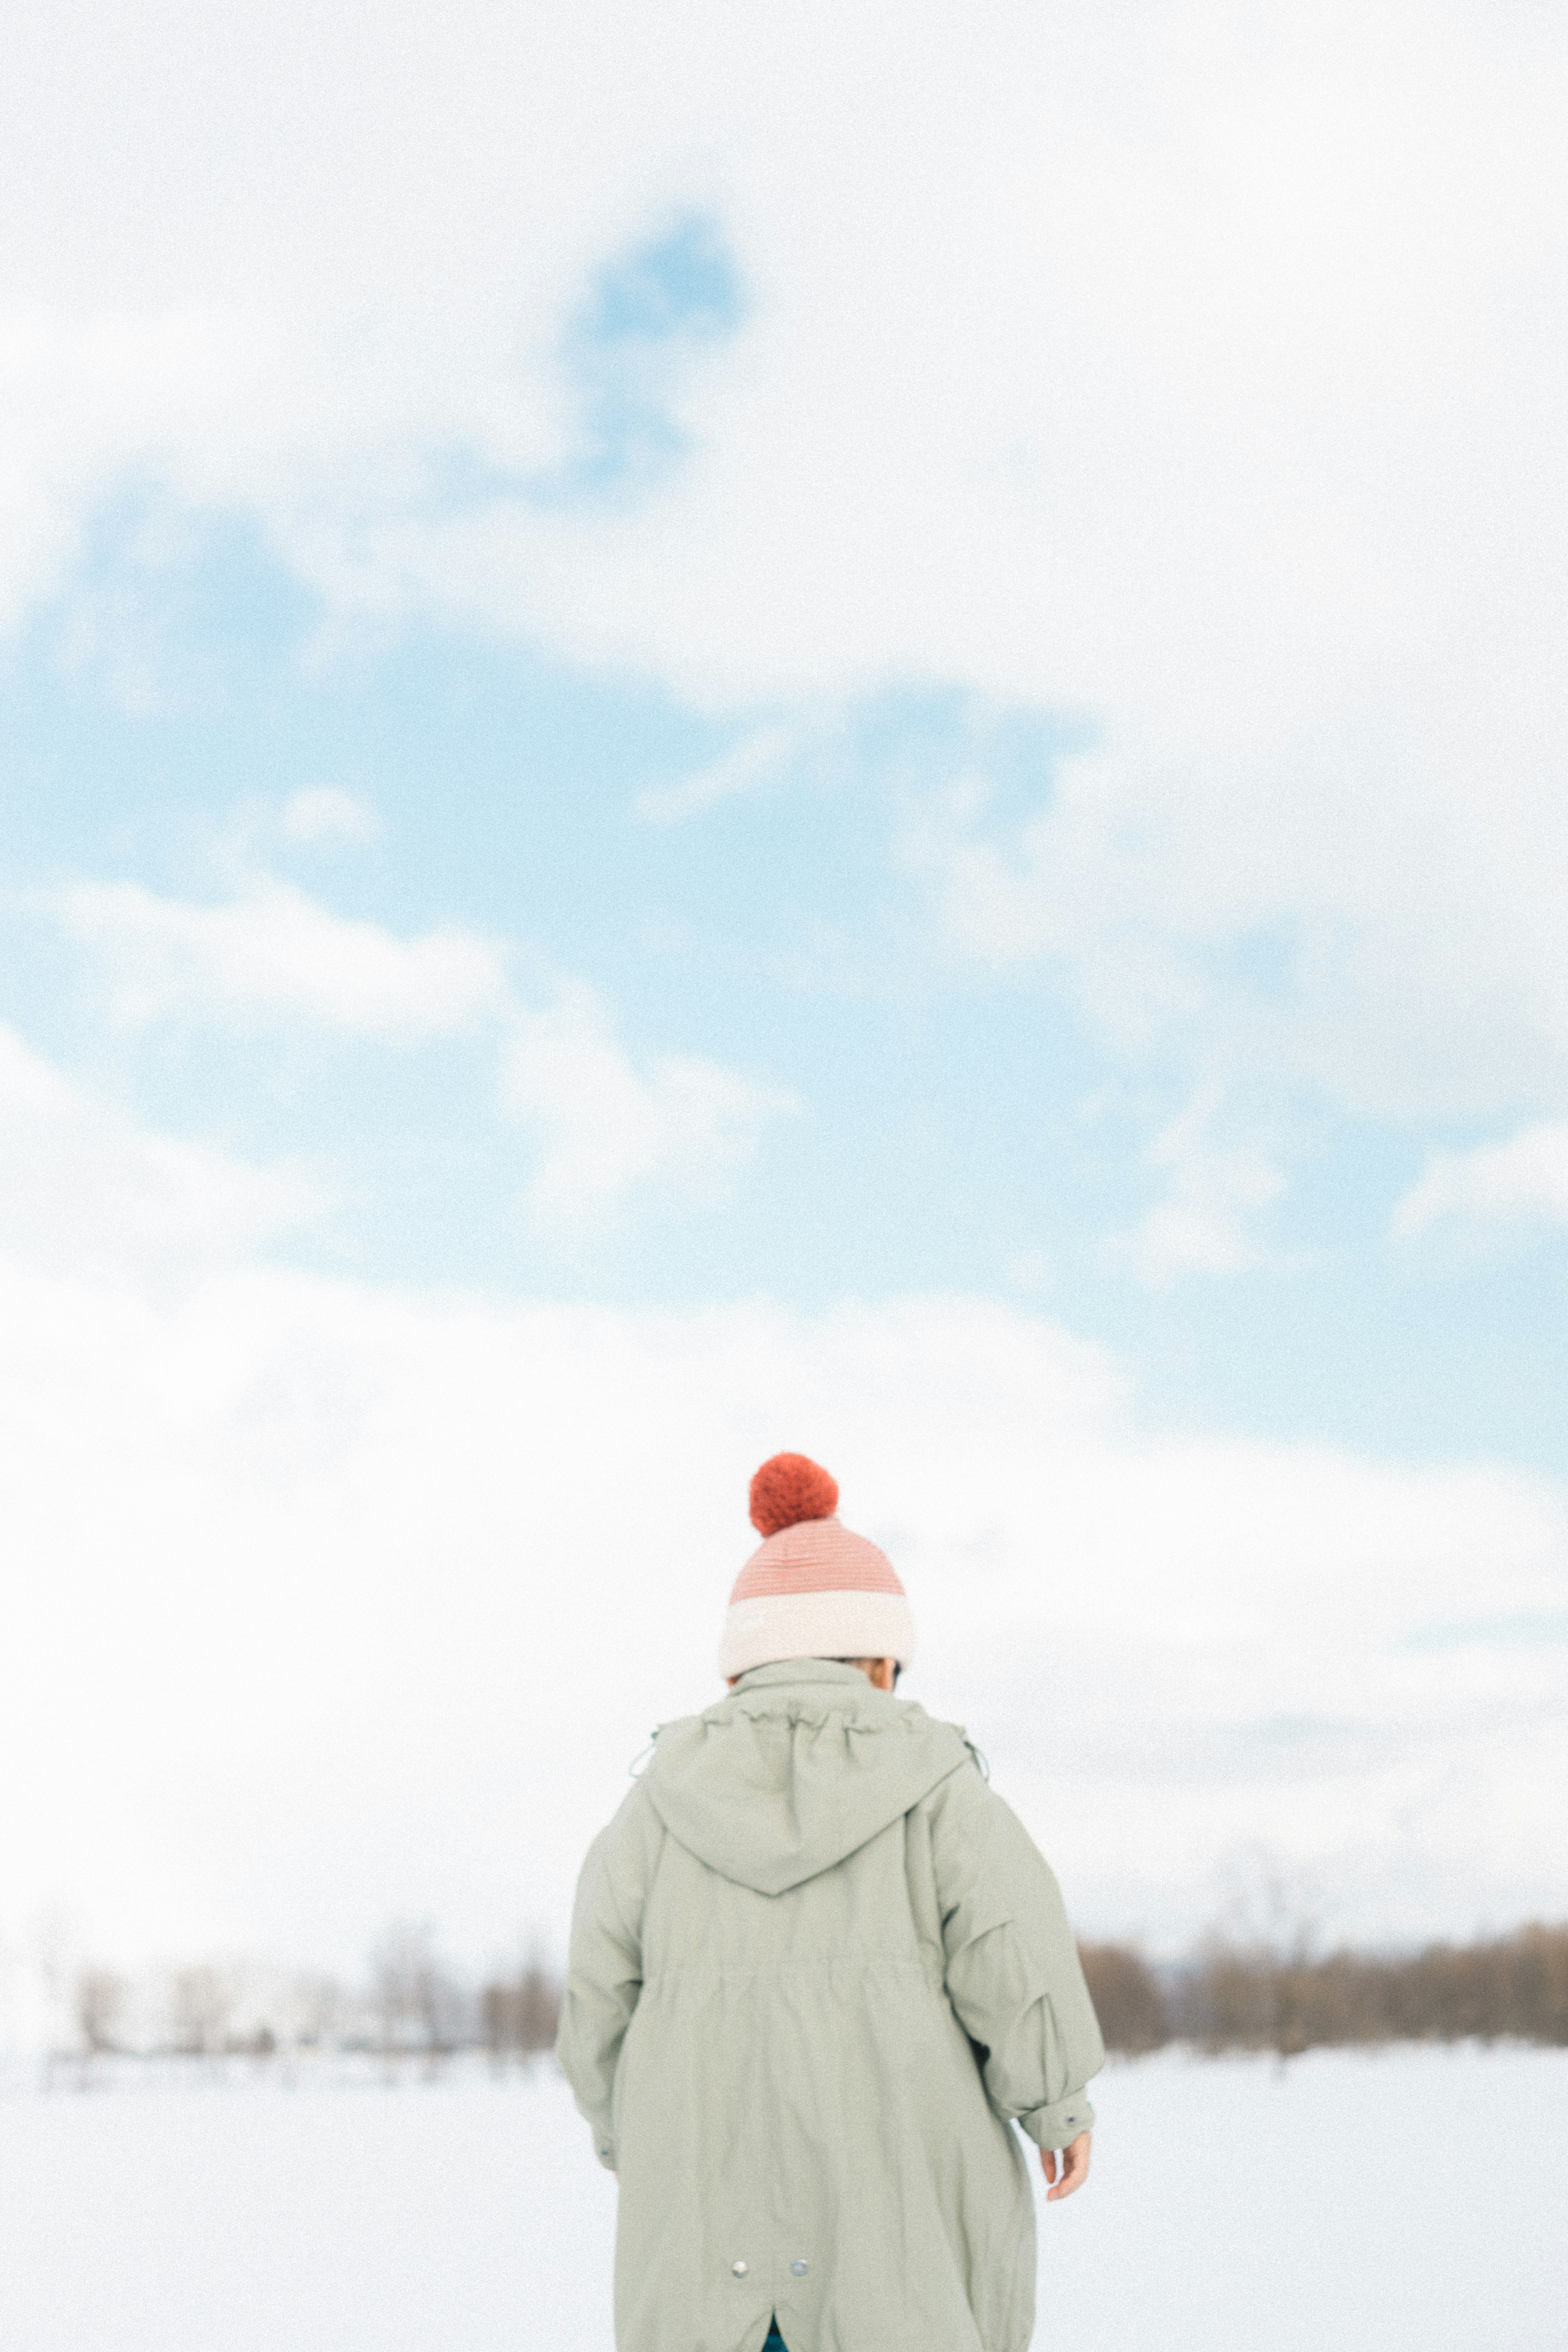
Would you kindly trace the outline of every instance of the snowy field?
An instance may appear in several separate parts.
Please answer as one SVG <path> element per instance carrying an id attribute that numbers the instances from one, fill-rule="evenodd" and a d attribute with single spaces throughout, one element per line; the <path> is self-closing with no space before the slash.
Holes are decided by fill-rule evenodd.
<path id="1" fill-rule="evenodd" d="M 477 2068 L 432 2084 L 142 2083 L 89 2090 L 15 2091 L 0 2099 L 0 2344 L 6 2352 L 606 2352 L 615 2186 L 596 2166 L 558 2079 L 493 2081 Z M 1167 2055 L 1110 2069 L 1101 2080 L 1095 2176 L 1081 2197 L 1042 2214 L 1038 2345 L 1104 2352 L 1560 2352 L 1568 2339 L 1568 2053 L 1458 2049 L 1313 2054 L 1293 2063 Z"/>

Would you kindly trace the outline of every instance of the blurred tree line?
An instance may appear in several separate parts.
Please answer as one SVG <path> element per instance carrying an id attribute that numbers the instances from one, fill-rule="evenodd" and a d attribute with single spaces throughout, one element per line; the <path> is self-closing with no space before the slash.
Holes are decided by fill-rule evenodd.
<path id="1" fill-rule="evenodd" d="M 365 1978 L 349 1986 L 320 1973 L 215 1961 L 126 1976 L 85 1963 L 61 1979 L 55 2059 L 84 2071 L 113 2057 L 163 2058 L 211 2064 L 244 2058 L 289 2067 L 317 2055 L 340 2055 L 375 2063 L 390 2080 L 412 2070 L 435 2074 L 458 2052 L 485 2052 L 498 2069 L 526 2063 L 552 2046 L 560 2011 L 561 1982 L 540 1952 L 475 1979 L 444 1960 L 428 1921 L 393 1925 L 375 1945 Z M 1133 2055 L 1176 2042 L 1211 2051 L 1256 2050 L 1291 2055 L 1314 2047 L 1468 2039 L 1568 2045 L 1568 1927 L 1534 1924 L 1500 1937 L 1382 1957 L 1345 1948 L 1313 1957 L 1300 1936 L 1291 1946 L 1213 1937 L 1187 1962 L 1154 1965 L 1131 1945 L 1087 1942 L 1079 1949 L 1108 2048 Z"/>
<path id="2" fill-rule="evenodd" d="M 1190 1963 L 1157 1969 L 1130 1946 L 1085 1944 L 1080 1956 L 1109 2049 L 1141 2053 L 1177 2041 L 1208 2049 L 1270 2050 L 1287 2056 L 1318 2046 L 1365 2045 L 1397 2041 L 1518 2040 L 1544 2044 L 1568 2045 L 1568 1927 L 1534 1924 L 1506 1936 L 1459 1946 L 1438 1942 L 1413 1954 L 1380 1956 L 1342 1949 L 1323 1956 L 1212 1939 Z"/>
<path id="3" fill-rule="evenodd" d="M 333 2055 L 375 2060 L 391 2079 L 415 2066 L 431 2074 L 458 2052 L 484 2051 L 497 2066 L 527 2062 L 552 2045 L 558 2020 L 561 1987 L 546 1961 L 537 1953 L 475 1979 L 445 1960 L 427 1921 L 399 1921 L 374 1946 L 364 1979 L 349 1984 L 317 1971 L 290 1969 L 242 1959 L 120 1972 L 93 1962 L 52 1971 L 54 2024 L 48 2058 L 87 2077 L 100 2062 L 125 2058 L 197 2062 L 209 2067 L 237 2059 L 278 2063 L 285 2071 L 306 2059 Z"/>

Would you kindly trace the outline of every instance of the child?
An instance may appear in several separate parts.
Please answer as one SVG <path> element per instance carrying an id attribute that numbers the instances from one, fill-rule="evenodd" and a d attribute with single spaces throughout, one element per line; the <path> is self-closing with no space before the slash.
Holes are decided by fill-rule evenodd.
<path id="1" fill-rule="evenodd" d="M 880 1549 L 839 1524 L 837 1483 L 806 1457 L 785 1453 L 765 1463 L 751 1485 L 751 1517 L 764 1539 L 735 1583 L 720 1656 L 732 1695 L 698 1717 L 661 1727 L 650 1764 L 588 1854 L 578 1890 L 558 2053 L 603 2163 L 620 2177 L 615 2319 L 620 2352 L 1026 2352 L 1034 2322 L 1035 2212 L 1016 2121 L 1040 2149 L 1051 2200 L 1071 2194 L 1087 2177 L 1093 2115 L 1083 2086 L 1103 2062 L 1102 2044 L 1055 1878 L 1014 1814 L 988 1787 L 963 1733 L 891 1695 L 915 1644 L 903 1586 Z"/>

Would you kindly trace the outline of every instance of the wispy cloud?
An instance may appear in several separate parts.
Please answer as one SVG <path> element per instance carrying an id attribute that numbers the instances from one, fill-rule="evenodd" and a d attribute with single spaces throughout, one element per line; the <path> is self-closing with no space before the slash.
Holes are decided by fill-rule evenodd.
<path id="1" fill-rule="evenodd" d="M 289 1169 L 260 1169 L 217 1149 L 152 1131 L 74 1084 L 29 1049 L 13 1030 L 0 1024 L 0 1249 L 6 1256 L 79 1281 L 141 1279 L 173 1273 L 186 1279 L 220 1263 L 250 1256 L 258 1246 L 321 1215 L 328 1205 L 315 1183 Z"/>
<path id="2" fill-rule="evenodd" d="M 163 898 L 133 882 L 70 884 L 55 901 L 67 933 L 96 955 L 107 976 L 113 1016 L 127 1027 L 174 1018 L 195 1025 L 268 1027 L 290 1024 L 405 1044 L 464 1032 L 501 1013 L 510 999 L 504 946 L 460 928 L 442 928 L 405 940 L 375 922 L 342 917 L 289 884 L 268 877 L 231 902 L 208 906 Z"/>
<path id="3" fill-rule="evenodd" d="M 324 844 L 363 845 L 378 839 L 383 830 L 379 813 L 363 799 L 338 786 L 321 785 L 297 790 L 285 800 L 279 816 L 279 834 L 284 842 L 310 846 Z"/>
<path id="4" fill-rule="evenodd" d="M 1161 1287 L 1184 1274 L 1233 1275 L 1260 1264 L 1266 1254 L 1258 1232 L 1258 1216 L 1287 1188 L 1283 1172 L 1255 1143 L 1222 1140 L 1215 1131 L 1222 1109 L 1213 1088 L 1201 1090 L 1185 1109 L 1155 1135 L 1144 1156 L 1149 1165 L 1167 1177 L 1169 1189 L 1119 1246 L 1144 1280 Z"/>
<path id="5" fill-rule="evenodd" d="M 1396 1204 L 1392 1223 L 1394 1236 L 1406 1242 L 1445 1220 L 1494 1226 L 1534 1221 L 1568 1225 L 1568 1121 L 1549 1121 L 1528 1126 L 1502 1143 L 1435 1155 L 1418 1180 Z"/>
<path id="6" fill-rule="evenodd" d="M 633 813 L 645 822 L 660 825 L 674 824 L 757 790 L 783 770 L 796 742 L 794 730 L 770 725 L 747 735 L 719 758 L 671 785 L 647 787 L 633 799 Z"/>
<path id="7" fill-rule="evenodd" d="M 525 992 L 514 984 L 507 943 L 453 926 L 405 938 L 374 922 L 344 917 L 290 885 L 260 876 L 236 899 L 206 906 L 160 896 L 136 882 L 78 883 L 61 889 L 50 903 L 68 935 L 93 955 L 106 977 L 111 1017 L 126 1029 L 166 1023 L 283 1036 L 300 1031 L 411 1050 L 441 1038 L 488 1034 L 495 1045 L 500 1108 L 535 1139 L 538 1158 L 525 1196 L 531 1213 L 557 1229 L 588 1234 L 611 1207 L 648 1191 L 708 1206 L 721 1201 L 770 1121 L 799 1111 L 797 1097 L 699 1055 L 632 1052 L 605 998 L 580 978 L 542 972 Z"/>
<path id="8" fill-rule="evenodd" d="M 560 1230 L 590 1230 L 609 1206 L 650 1186 L 710 1203 L 721 1199 L 738 1169 L 752 1157 L 763 1124 L 800 1110 L 798 1098 L 700 1056 L 660 1054 L 636 1061 L 622 1041 L 602 998 L 581 983 L 567 983 L 546 1012 L 513 1013 L 502 1062 L 502 1102 L 540 1136 L 540 1158 L 528 1192 L 532 1208 Z"/>

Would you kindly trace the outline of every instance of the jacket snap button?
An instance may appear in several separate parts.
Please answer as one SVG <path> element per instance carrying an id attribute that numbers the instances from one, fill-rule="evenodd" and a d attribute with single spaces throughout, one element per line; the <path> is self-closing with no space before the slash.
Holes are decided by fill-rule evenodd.
<path id="1" fill-rule="evenodd" d="M 805 2259 L 796 2259 L 791 2263 L 790 2267 L 793 2274 L 796 2276 L 804 2276 L 807 2274 L 809 2268 L 809 2264 Z"/>
<path id="2" fill-rule="evenodd" d="M 731 2266 L 733 2275 L 738 2278 L 744 2277 L 748 2272 L 748 2263 L 743 2260 L 737 2260 Z"/>

